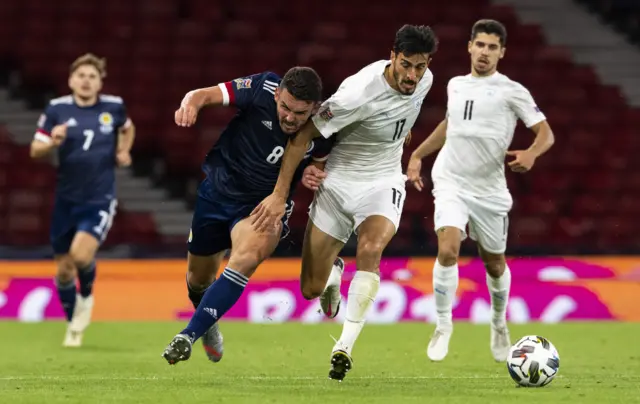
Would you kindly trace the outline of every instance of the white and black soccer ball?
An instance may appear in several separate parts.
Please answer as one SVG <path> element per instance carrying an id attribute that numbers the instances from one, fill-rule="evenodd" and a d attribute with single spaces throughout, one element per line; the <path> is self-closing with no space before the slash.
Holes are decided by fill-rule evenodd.
<path id="1" fill-rule="evenodd" d="M 507 368 L 512 379 L 521 386 L 526 387 L 542 387 L 549 384 L 555 377 L 559 371 L 560 361 L 557 349 L 554 346 L 549 340 L 543 337 L 533 335 L 523 337 L 512 346 L 507 357 Z"/>

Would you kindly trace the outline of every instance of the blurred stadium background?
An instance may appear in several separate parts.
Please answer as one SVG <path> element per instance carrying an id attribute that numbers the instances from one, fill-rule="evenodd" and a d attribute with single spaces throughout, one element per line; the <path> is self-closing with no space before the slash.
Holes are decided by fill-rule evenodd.
<path id="1" fill-rule="evenodd" d="M 518 271 L 522 280 L 585 279 L 625 280 L 626 287 L 638 286 L 629 280 L 640 279 L 633 255 L 640 253 L 640 225 L 635 222 L 640 212 L 640 79 L 640 4 L 631 0 L 452 0 L 445 2 L 405 0 L 390 8 L 386 2 L 366 0 L 326 0 L 314 11 L 306 2 L 234 0 L 111 0 L 107 3 L 82 0 L 7 0 L 0 3 L 0 256 L 4 261 L 4 278 L 26 274 L 19 267 L 47 280 L 53 272 L 48 234 L 56 172 L 50 163 L 29 160 L 28 149 L 38 117 L 50 98 L 67 94 L 68 65 L 75 57 L 88 51 L 107 58 L 108 75 L 104 92 L 122 96 L 137 127 L 133 168 L 118 171 L 119 212 L 99 257 L 123 259 L 164 259 L 150 266 L 146 280 L 169 283 L 179 302 L 186 303 L 181 281 L 194 192 L 201 177 L 200 163 L 233 112 L 233 108 L 204 109 L 194 129 L 177 128 L 173 122 L 173 113 L 186 91 L 268 69 L 281 74 L 294 65 L 311 65 L 321 73 L 328 97 L 343 79 L 372 61 L 388 57 L 396 29 L 406 22 L 432 25 L 441 41 L 431 67 L 436 79 L 413 133 L 411 150 L 423 140 L 444 116 L 447 80 L 470 70 L 466 47 L 472 23 L 481 17 L 501 20 L 508 28 L 507 56 L 500 64 L 501 71 L 529 88 L 558 136 L 556 144 L 527 175 L 506 174 L 515 202 L 511 216 L 509 252 L 525 269 Z M 432 196 L 410 189 L 400 229 L 387 251 L 385 275 L 394 282 L 401 268 L 429 284 L 436 241 L 432 226 Z M 279 249 L 276 257 L 298 257 L 312 193 L 300 188 L 291 223 L 293 234 Z M 297 297 L 297 260 L 271 260 L 269 274 L 280 273 Z M 129 274 L 128 268 L 135 265 L 141 278 L 147 266 L 125 260 L 102 263 L 100 273 L 108 289 L 108 270 Z M 533 135 L 519 124 L 513 147 L 527 147 Z M 467 261 L 470 276 L 482 284 L 482 268 L 474 260 Z M 475 252 L 474 245 L 466 242 L 462 251 L 469 256 Z M 354 245 L 349 243 L 342 255 L 354 256 Z M 431 160 L 425 163 L 424 175 L 429 178 Z M 573 262 L 558 257 L 582 256 Z M 265 274 L 258 283 L 274 280 Z M 430 286 L 416 289 L 430 294 Z"/>
<path id="2" fill-rule="evenodd" d="M 184 284 L 186 246 L 196 185 L 202 177 L 199 164 L 234 111 L 223 108 L 203 110 L 194 129 L 177 128 L 172 115 L 186 91 L 268 69 L 281 74 L 294 65 L 311 65 L 322 75 L 328 97 L 344 78 L 373 61 L 388 57 L 395 31 L 405 22 L 432 25 L 441 41 L 431 67 L 435 77 L 404 159 L 444 117 L 447 80 L 470 71 L 466 47 L 472 23 L 481 18 L 499 19 L 508 29 L 507 53 L 499 70 L 528 87 L 549 120 L 558 140 L 528 175 L 506 174 L 514 199 L 508 249 L 513 278 L 508 314 L 514 341 L 522 335 L 540 333 L 551 339 L 561 352 L 563 367 L 552 398 L 504 389 L 510 385 L 504 366 L 488 367 L 487 328 L 460 325 L 452 343 L 452 359 L 441 366 L 430 364 L 422 354 L 432 329 L 423 323 L 434 321 L 431 274 L 436 249 L 431 193 L 408 190 L 401 227 L 381 265 L 382 284 L 369 323 L 418 322 L 387 327 L 367 326 L 358 348 L 358 367 L 346 382 L 362 387 L 348 402 L 387 402 L 406 399 L 443 398 L 448 402 L 506 402 L 570 401 L 580 392 L 580 402 L 634 402 L 637 397 L 638 360 L 629 345 L 639 329 L 633 324 L 614 324 L 595 320 L 640 321 L 640 222 L 640 3 L 636 0 L 397 0 L 253 1 L 249 0 L 1 0 L 0 5 L 0 319 L 33 322 L 64 318 L 52 279 L 55 270 L 47 237 L 56 175 L 52 164 L 30 161 L 27 151 L 40 113 L 50 98 L 67 94 L 68 65 L 78 56 L 89 51 L 108 59 L 105 92 L 122 96 L 137 127 L 133 168 L 118 171 L 119 212 L 99 259 L 94 318 L 80 353 L 62 352 L 63 323 L 51 322 L 29 325 L 0 321 L 0 333 L 13 341 L 0 366 L 0 393 L 14 402 L 179 402 L 188 396 L 191 402 L 326 402 L 326 395 L 344 401 L 344 390 L 325 385 L 330 334 L 338 335 L 340 325 L 331 323 L 310 328 L 291 323 L 274 328 L 242 322 L 327 321 L 317 314 L 317 302 L 305 302 L 299 291 L 299 255 L 311 194 L 301 187 L 292 219 L 293 234 L 257 272 L 239 302 L 223 320 L 228 359 L 212 369 L 198 348 L 197 358 L 175 372 L 158 358 L 163 347 L 192 313 Z M 460 260 L 460 286 L 453 318 L 488 323 L 490 314 L 482 263 L 472 257 Z M 345 296 L 354 266 L 352 243 L 345 248 L 347 270 L 342 291 Z M 519 124 L 513 147 L 526 147 L 534 136 Z M 539 325 L 573 320 L 594 321 L 588 324 Z M 474 244 L 464 243 L 463 255 L 474 256 Z M 128 320 L 172 321 L 167 323 L 119 323 Z M 433 158 L 424 164 L 427 179 Z"/>

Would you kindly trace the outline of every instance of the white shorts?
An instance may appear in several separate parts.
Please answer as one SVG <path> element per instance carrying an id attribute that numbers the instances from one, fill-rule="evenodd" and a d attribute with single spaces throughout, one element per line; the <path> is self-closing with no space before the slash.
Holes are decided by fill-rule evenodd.
<path id="1" fill-rule="evenodd" d="M 366 218 L 376 215 L 385 217 L 393 223 L 397 232 L 406 195 L 404 179 L 369 183 L 338 180 L 327 178 L 316 193 L 309 211 L 309 216 L 314 225 L 327 234 L 344 243 L 348 241 L 351 235 Z"/>
<path id="2" fill-rule="evenodd" d="M 435 204 L 434 224 L 436 231 L 443 227 L 454 227 L 460 229 L 463 234 L 463 241 L 466 237 L 466 228 L 469 224 L 469 237 L 480 244 L 485 251 L 495 254 L 503 254 L 506 250 L 508 227 L 508 214 L 511 209 L 513 202 L 511 195 L 507 192 L 501 194 L 484 197 L 478 197 L 451 190 L 434 190 Z"/>

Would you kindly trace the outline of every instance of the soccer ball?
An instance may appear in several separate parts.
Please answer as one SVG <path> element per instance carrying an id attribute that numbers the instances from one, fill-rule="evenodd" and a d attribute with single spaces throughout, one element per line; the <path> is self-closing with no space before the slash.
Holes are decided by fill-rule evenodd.
<path id="1" fill-rule="evenodd" d="M 525 336 L 515 343 L 509 351 L 507 359 L 507 368 L 512 379 L 521 386 L 526 387 L 541 387 L 550 383 L 558 373 L 560 364 L 558 352 L 554 346 L 548 339 L 538 336 Z"/>

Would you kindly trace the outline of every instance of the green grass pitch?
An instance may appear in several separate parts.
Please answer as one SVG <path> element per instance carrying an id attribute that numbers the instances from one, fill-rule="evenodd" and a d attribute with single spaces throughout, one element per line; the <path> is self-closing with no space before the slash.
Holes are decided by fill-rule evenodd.
<path id="1" fill-rule="evenodd" d="M 333 345 L 330 335 L 339 336 L 340 326 L 336 324 L 308 325 L 294 323 L 261 325 L 238 323 L 221 323 L 225 338 L 225 356 L 219 364 L 207 362 L 199 341 L 189 361 L 170 367 L 161 357 L 162 349 L 182 327 L 183 323 L 95 323 L 86 332 L 83 348 L 65 349 L 61 347 L 64 329 L 63 323 L 27 324 L 0 322 L 3 347 L 0 362 L 0 395 L 2 403 L 70 404 L 75 403 L 304 403 L 466 403 L 640 403 L 640 324 L 606 323 L 531 324 L 511 326 L 512 341 L 530 333 L 548 337 L 559 350 L 561 361 L 559 376 L 548 386 L 540 389 L 517 388 L 509 377 L 505 365 L 494 362 L 490 354 L 488 325 L 456 324 L 448 357 L 443 363 L 431 363 L 424 352 L 434 326 L 425 324 L 366 325 L 354 350 L 354 367 L 342 384 L 327 379 L 330 351 Z"/>

